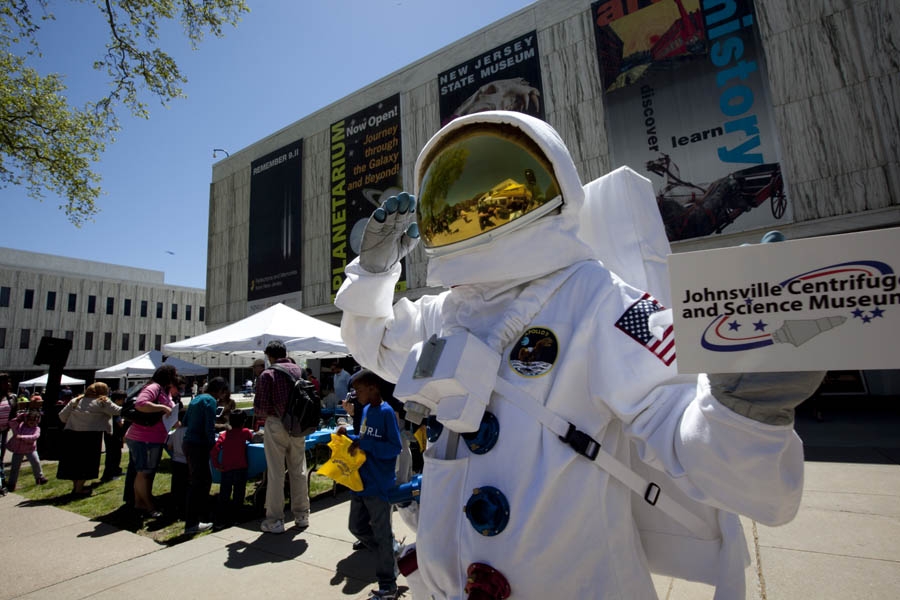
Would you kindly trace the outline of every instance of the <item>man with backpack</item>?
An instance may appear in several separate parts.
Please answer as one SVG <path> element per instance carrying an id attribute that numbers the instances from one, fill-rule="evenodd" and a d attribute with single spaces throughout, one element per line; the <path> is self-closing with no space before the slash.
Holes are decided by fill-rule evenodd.
<path id="1" fill-rule="evenodd" d="M 261 525 L 261 531 L 268 533 L 284 533 L 284 476 L 287 468 L 290 483 L 291 510 L 295 527 L 304 528 L 308 526 L 310 509 L 305 451 L 305 437 L 291 435 L 282 422 L 282 417 L 287 409 L 295 379 L 302 379 L 302 369 L 287 358 L 285 343 L 274 339 L 266 346 L 265 353 L 270 366 L 261 373 L 257 381 L 257 390 L 254 399 L 254 413 L 257 418 L 264 418 L 264 451 L 267 463 L 266 516 Z M 279 369 L 290 371 L 290 376 Z"/>

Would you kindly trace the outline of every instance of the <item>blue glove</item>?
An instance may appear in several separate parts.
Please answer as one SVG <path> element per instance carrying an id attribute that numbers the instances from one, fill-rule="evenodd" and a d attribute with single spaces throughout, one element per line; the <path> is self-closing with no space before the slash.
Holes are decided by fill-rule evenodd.
<path id="1" fill-rule="evenodd" d="M 738 414 L 760 422 L 772 425 L 788 425 L 793 423 L 795 407 L 811 396 L 818 388 L 825 375 L 825 371 L 812 371 L 808 372 L 777 372 L 709 374 L 712 393 L 720 403 Z"/>
<path id="2" fill-rule="evenodd" d="M 373 212 L 366 225 L 360 246 L 359 261 L 363 269 L 372 273 L 382 273 L 388 271 L 414 248 L 419 240 L 419 233 L 415 215 L 416 197 L 404 192 L 396 196 L 392 196 Z"/>

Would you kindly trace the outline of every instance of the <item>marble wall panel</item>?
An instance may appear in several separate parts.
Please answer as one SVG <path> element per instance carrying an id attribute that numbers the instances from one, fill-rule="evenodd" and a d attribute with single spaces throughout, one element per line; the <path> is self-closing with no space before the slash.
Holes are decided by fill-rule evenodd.
<path id="1" fill-rule="evenodd" d="M 593 44 L 594 36 L 589 9 L 579 13 L 539 30 L 538 35 L 538 44 L 542 54 L 549 54 L 586 40 Z"/>
<path id="2" fill-rule="evenodd" d="M 896 74 L 900 68 L 900 3 L 895 0 L 872 0 L 854 5 L 852 11 L 853 19 L 859 30 L 860 53 L 868 76 L 877 77 L 892 73 Z"/>
<path id="3" fill-rule="evenodd" d="M 855 5 L 866 4 L 871 0 L 756 0 L 755 5 L 756 17 L 763 39 L 769 36 L 787 31 L 848 9 Z"/>
<path id="4" fill-rule="evenodd" d="M 542 56 L 541 67 L 544 86 L 545 109 L 548 113 L 558 106 L 571 106 L 593 98 L 599 94 L 600 86 L 599 72 L 592 42 L 584 40 Z"/>
<path id="5" fill-rule="evenodd" d="M 772 37 L 766 44 L 767 63 L 773 104 L 778 105 L 834 90 L 861 80 L 858 47 L 854 39 L 848 39 L 847 34 L 853 34 L 853 27 L 830 16 L 828 21 L 805 25 Z"/>

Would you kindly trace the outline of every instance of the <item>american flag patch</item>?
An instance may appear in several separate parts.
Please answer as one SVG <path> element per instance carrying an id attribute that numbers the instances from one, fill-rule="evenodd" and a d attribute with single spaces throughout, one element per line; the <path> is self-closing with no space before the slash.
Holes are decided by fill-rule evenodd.
<path id="1" fill-rule="evenodd" d="M 649 316 L 658 311 L 664 310 L 663 306 L 649 294 L 645 293 L 641 298 L 625 311 L 614 325 L 648 349 L 666 365 L 670 365 L 676 358 L 674 333 L 671 325 L 664 330 L 662 339 L 657 339 L 651 332 L 648 324 Z"/>

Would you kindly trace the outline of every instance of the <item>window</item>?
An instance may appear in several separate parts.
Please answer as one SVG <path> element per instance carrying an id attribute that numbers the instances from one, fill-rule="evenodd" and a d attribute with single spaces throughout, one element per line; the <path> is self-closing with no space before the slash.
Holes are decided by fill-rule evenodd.
<path id="1" fill-rule="evenodd" d="M 205 319 L 205 308 L 206 307 L 202 306 L 199 309 L 199 321 L 203 322 Z"/>
<path id="2" fill-rule="evenodd" d="M 192 320 L 191 319 L 192 307 L 189 303 L 185 308 L 185 319 L 188 321 Z"/>
<path id="3" fill-rule="evenodd" d="M 34 289 L 26 289 L 24 296 L 24 309 L 32 309 L 33 305 L 34 297 Z"/>
<path id="4" fill-rule="evenodd" d="M 19 349 L 28 349 L 30 342 L 30 329 L 22 329 L 21 331 Z"/>
<path id="5" fill-rule="evenodd" d="M 68 312 L 75 312 L 76 308 L 77 299 L 77 295 L 71 292 L 68 296 Z"/>
<path id="6" fill-rule="evenodd" d="M 157 302 L 156 305 L 156 318 L 163 318 L 163 303 L 161 302 Z"/>
<path id="7" fill-rule="evenodd" d="M 0 349 L 4 349 L 6 346 L 6 328 L 4 327 L 5 328 L 0 328 Z"/>
<path id="8" fill-rule="evenodd" d="M 154 347 L 157 351 L 161 350 L 162 340 L 162 336 L 158 334 L 154 336 Z"/>
<path id="9" fill-rule="evenodd" d="M 122 342 L 121 347 L 122 351 L 128 351 L 129 349 L 130 335 L 129 333 L 123 333 L 122 336 Z"/>
<path id="10" fill-rule="evenodd" d="M 131 299 L 125 299 L 124 302 L 124 316 L 131 316 L 131 303 L 132 305 Z"/>
<path id="11" fill-rule="evenodd" d="M 0 307 L 9 307 L 10 297 L 11 288 L 4 286 L 0 288 Z"/>
<path id="12" fill-rule="evenodd" d="M 48 291 L 47 296 L 46 306 L 46 310 L 51 311 L 55 310 L 56 300 L 56 291 Z"/>
<path id="13" fill-rule="evenodd" d="M 114 314 L 114 298 L 110 297 L 107 298 L 106 307 L 106 314 L 110 315 Z"/>
<path id="14" fill-rule="evenodd" d="M 145 299 L 141 301 L 140 312 L 140 316 L 145 318 L 146 316 L 147 318 L 148 308 L 148 303 Z"/>
<path id="15" fill-rule="evenodd" d="M 88 313 L 92 314 L 96 312 L 96 296 L 92 295 L 89 295 L 88 304 Z"/>
<path id="16" fill-rule="evenodd" d="M 176 336 L 174 335 L 170 335 L 170 342 L 168 343 L 174 343 L 176 340 Z"/>
<path id="17" fill-rule="evenodd" d="M 103 349 L 107 351 L 111 350 L 112 344 L 112 333 L 110 332 L 105 332 L 104 335 L 104 347 Z"/>
<path id="18" fill-rule="evenodd" d="M 177 319 L 178 309 L 178 305 L 174 303 L 171 306 L 171 316 L 172 320 Z"/>
<path id="19" fill-rule="evenodd" d="M 84 350 L 93 350 L 93 336 L 94 338 L 93 332 L 85 332 L 85 343 Z"/>
<path id="20" fill-rule="evenodd" d="M 74 331 L 72 330 L 67 330 L 65 333 L 65 339 L 71 341 L 75 340 L 74 339 Z"/>
<path id="21" fill-rule="evenodd" d="M 145 351 L 146 349 L 146 334 L 139 334 L 139 345 L 138 350 L 141 351 Z"/>

